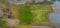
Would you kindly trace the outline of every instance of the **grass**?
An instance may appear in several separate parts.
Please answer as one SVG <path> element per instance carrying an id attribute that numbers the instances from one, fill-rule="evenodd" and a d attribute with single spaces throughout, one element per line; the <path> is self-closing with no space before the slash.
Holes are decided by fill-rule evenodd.
<path id="1" fill-rule="evenodd" d="M 19 13 L 19 17 L 20 21 L 26 23 L 26 24 L 30 24 L 32 20 L 32 12 L 31 14 L 30 9 L 25 6 L 20 6 L 20 7 L 19 11 L 20 9 Z"/>
<path id="2" fill-rule="evenodd" d="M 30 24 L 32 19 L 32 14 L 29 9 L 29 7 L 28 9 L 26 5 L 13 5 L 15 8 L 16 9 L 18 10 L 18 15 L 17 15 L 19 20 L 20 20 L 21 23 Z"/>
<path id="3" fill-rule="evenodd" d="M 18 9 L 18 15 L 17 15 L 19 20 L 20 20 L 21 23 L 25 23 L 29 25 L 30 25 L 32 21 L 33 24 L 46 24 L 47 22 L 51 22 L 50 21 L 48 17 L 48 14 L 52 12 L 53 10 L 50 5 L 28 5 L 30 6 L 24 5 L 12 5 L 14 6 L 17 11 Z M 46 12 L 46 10 L 47 10 L 47 11 Z M 44 22 L 45 22 L 46 23 L 44 23 Z"/>
<path id="4" fill-rule="evenodd" d="M 0 26 L 6 26 L 6 21 L 5 21 L 0 18 Z"/>
<path id="5" fill-rule="evenodd" d="M 48 22 L 50 22 L 48 15 L 50 13 L 54 10 L 50 8 L 52 7 L 49 5 L 32 5 L 30 6 L 31 12 L 32 12 L 34 17 L 33 22 L 35 24 L 43 24 L 43 23 L 46 24 Z M 45 22 L 46 23 L 44 23 L 44 22 Z"/>

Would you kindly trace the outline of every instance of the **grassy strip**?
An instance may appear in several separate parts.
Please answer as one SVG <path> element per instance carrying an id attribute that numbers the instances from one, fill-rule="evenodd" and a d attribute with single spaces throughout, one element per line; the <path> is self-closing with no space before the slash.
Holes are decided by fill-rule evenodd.
<path id="1" fill-rule="evenodd" d="M 32 23 L 37 24 L 47 24 L 45 23 L 50 22 L 48 15 L 50 13 L 54 10 L 50 8 L 52 7 L 49 5 L 30 5 L 30 8 L 33 14 L 34 18 Z"/>
<path id="2" fill-rule="evenodd" d="M 19 15 L 18 14 L 18 19 L 19 19 L 21 23 L 30 24 L 31 24 L 32 17 L 32 13 L 30 11 L 29 7 L 25 5 L 14 5 L 18 11 Z"/>
<path id="3" fill-rule="evenodd" d="M 50 22 L 49 17 L 48 19 L 48 14 L 52 12 L 53 8 L 52 10 L 50 5 L 28 5 L 30 6 L 24 5 L 14 5 L 18 11 L 19 12 L 18 19 L 19 19 L 21 23 L 31 24 L 31 22 L 35 24 L 47 24 L 45 23 Z M 33 21 L 32 22 L 32 20 L 33 20 Z"/>

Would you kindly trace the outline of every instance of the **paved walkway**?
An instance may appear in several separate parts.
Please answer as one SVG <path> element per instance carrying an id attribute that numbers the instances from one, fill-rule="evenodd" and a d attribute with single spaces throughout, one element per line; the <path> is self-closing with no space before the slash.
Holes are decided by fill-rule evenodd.
<path id="1" fill-rule="evenodd" d="M 32 28 L 49 28 L 51 27 L 45 26 L 32 26 Z"/>

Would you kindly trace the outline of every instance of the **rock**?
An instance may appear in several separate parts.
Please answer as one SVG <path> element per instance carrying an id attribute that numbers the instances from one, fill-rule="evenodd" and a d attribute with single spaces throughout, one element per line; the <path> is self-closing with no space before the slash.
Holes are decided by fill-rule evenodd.
<path id="1" fill-rule="evenodd" d="M 18 26 L 19 24 L 19 20 L 17 19 L 6 19 L 8 26 L 11 27 Z"/>

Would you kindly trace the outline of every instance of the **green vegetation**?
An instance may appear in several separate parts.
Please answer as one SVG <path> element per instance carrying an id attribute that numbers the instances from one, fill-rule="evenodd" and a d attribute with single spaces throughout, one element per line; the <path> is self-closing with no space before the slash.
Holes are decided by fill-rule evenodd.
<path id="1" fill-rule="evenodd" d="M 35 0 L 32 0 L 33 4 L 31 6 L 28 1 L 26 5 L 22 5 L 20 4 L 20 5 L 13 5 L 11 6 L 8 2 L 8 1 L 5 1 L 5 0 L 0 0 L 0 4 L 3 4 L 6 5 L 6 8 L 3 8 L 4 9 L 4 12 L 6 9 L 11 9 L 11 8 L 14 10 L 15 8 L 18 12 L 17 16 L 13 15 L 11 19 L 16 19 L 15 17 L 18 17 L 17 19 L 19 19 L 20 20 L 20 24 L 26 23 L 25 24 L 30 25 L 30 24 L 39 25 L 39 24 L 43 24 L 44 25 L 50 22 L 48 15 L 49 13 L 53 12 L 53 10 L 52 7 L 50 5 L 42 5 L 42 4 L 37 4 L 35 5 Z M 4 20 L 0 19 L 0 26 L 5 26 L 6 25 L 6 22 Z M 21 1 L 21 0 L 18 0 L 18 1 Z M 12 7 L 10 8 L 10 7 Z M 27 5 L 28 4 L 28 5 Z"/>
<path id="2" fill-rule="evenodd" d="M 0 0 L 0 4 L 2 4 L 3 0 Z"/>
<path id="3" fill-rule="evenodd" d="M 15 5 L 17 8 L 19 12 L 19 17 L 18 18 L 20 19 L 21 23 L 23 23 L 30 24 L 32 19 L 32 13 L 30 11 L 29 7 L 25 5 L 16 5 L 18 6 Z"/>
<path id="4" fill-rule="evenodd" d="M 52 12 L 53 10 L 50 5 L 28 5 L 30 6 L 24 5 L 14 5 L 18 11 L 19 12 L 18 19 L 19 19 L 21 23 L 31 24 L 31 22 L 35 24 L 47 24 L 45 23 L 50 22 L 49 17 L 48 19 L 48 14 Z"/>
<path id="5" fill-rule="evenodd" d="M 1 19 L 0 20 L 0 26 L 6 26 L 6 21 L 5 21 Z"/>
<path id="6" fill-rule="evenodd" d="M 45 23 L 50 22 L 48 15 L 48 14 L 52 12 L 53 10 L 50 5 L 30 5 L 30 8 L 34 18 L 32 23 L 37 24 L 47 24 Z"/>

